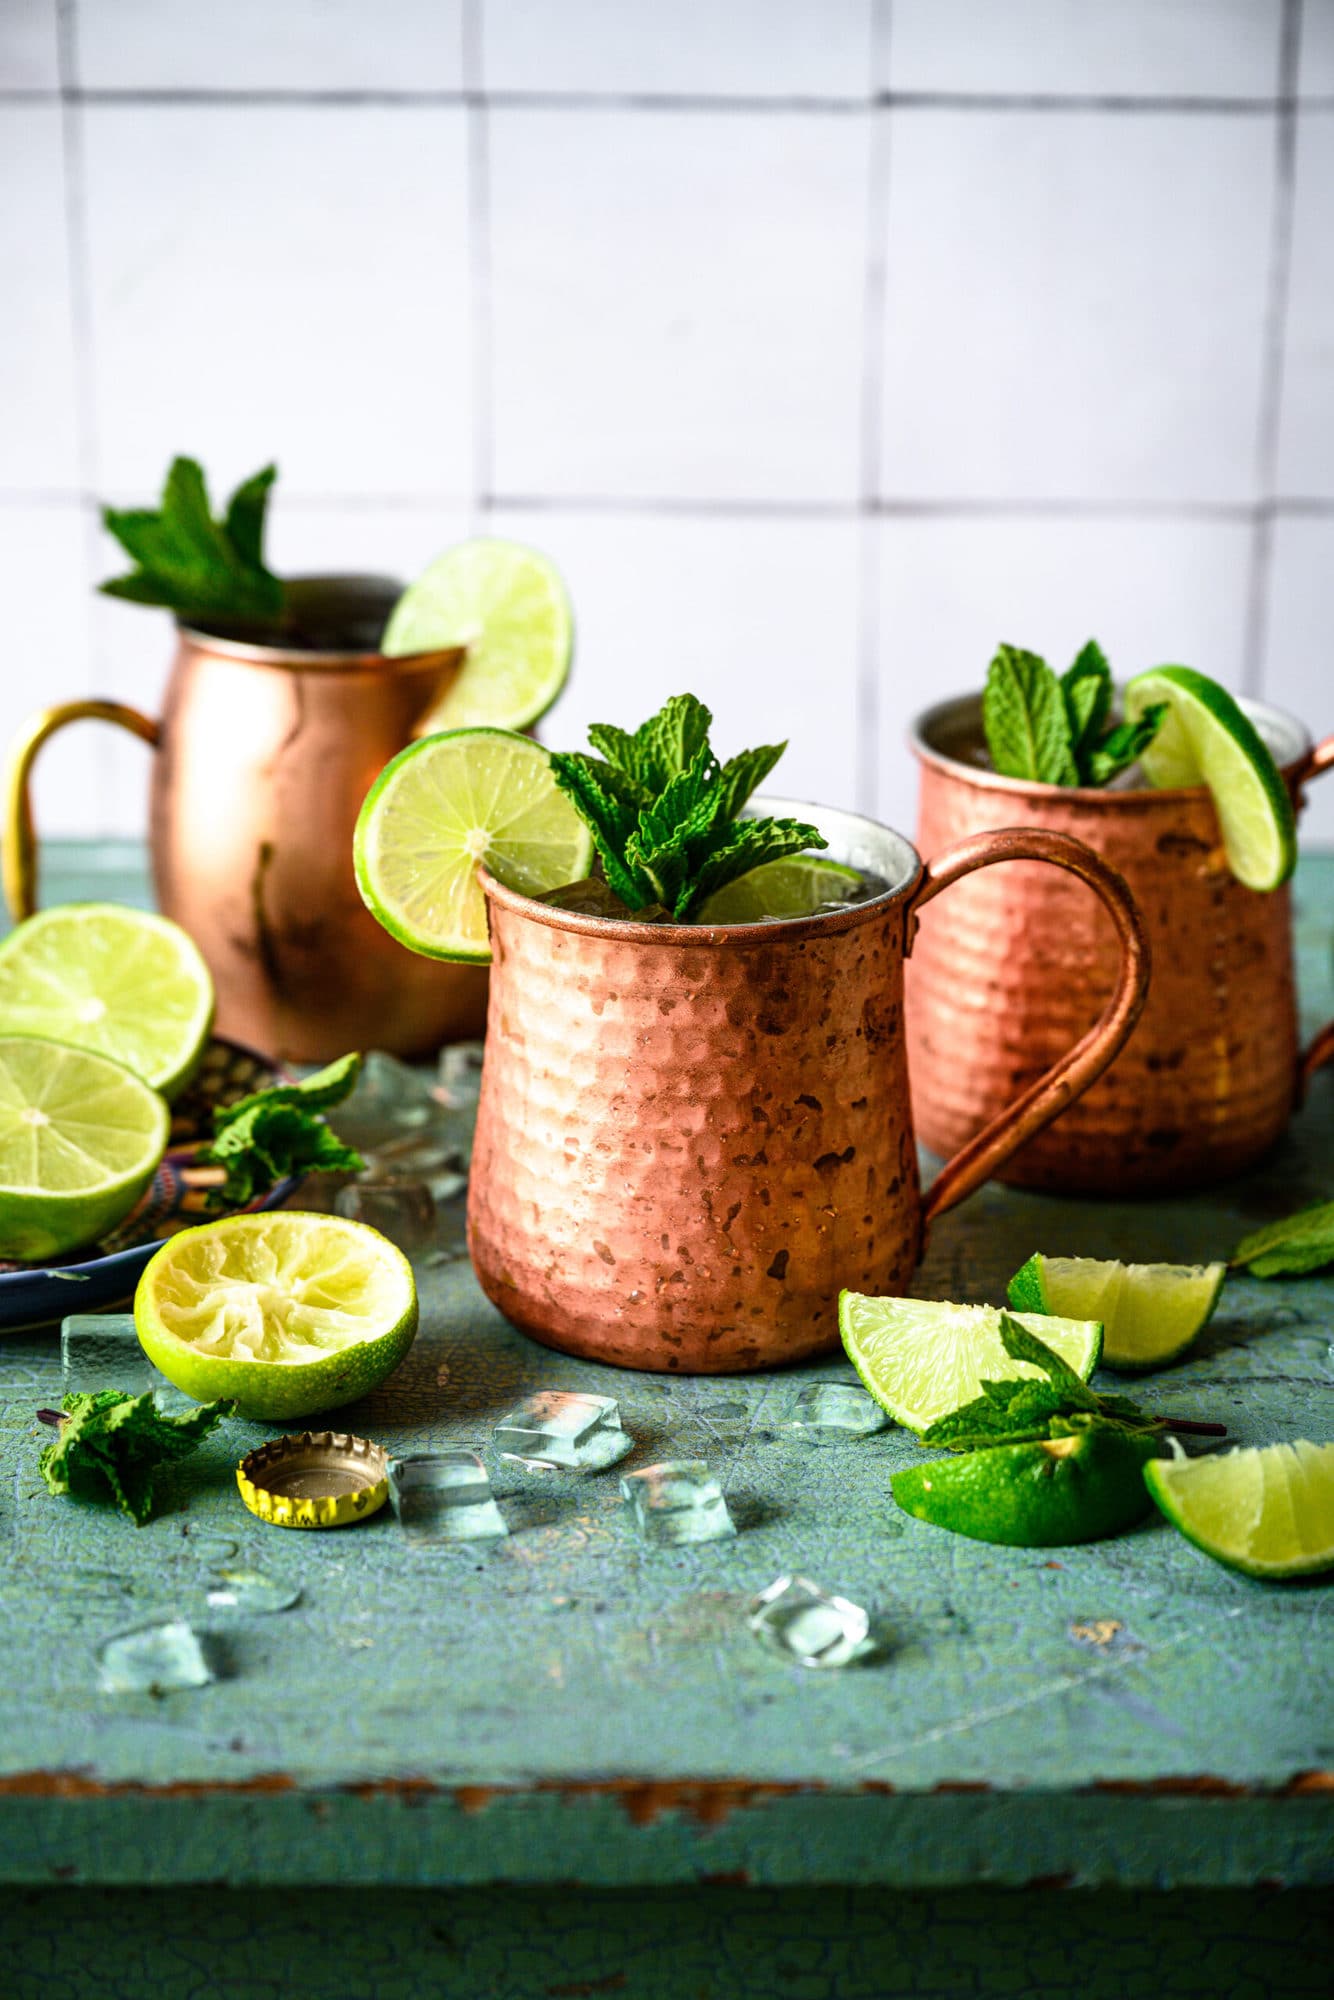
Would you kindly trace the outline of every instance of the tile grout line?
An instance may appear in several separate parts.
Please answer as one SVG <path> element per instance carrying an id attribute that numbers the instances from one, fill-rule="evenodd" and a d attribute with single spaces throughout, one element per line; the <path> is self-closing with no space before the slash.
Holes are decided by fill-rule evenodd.
<path id="1" fill-rule="evenodd" d="M 481 0 L 464 0 L 461 24 L 467 152 L 468 261 L 472 387 L 470 530 L 475 535 L 486 531 L 487 496 L 492 486 L 494 442 L 493 311 L 491 272 L 491 232 L 489 110 L 484 87 Z"/>
<path id="2" fill-rule="evenodd" d="M 881 599 L 879 573 L 880 538 L 873 513 L 880 487 L 884 376 L 884 339 L 887 291 L 890 113 L 877 109 L 871 114 L 867 139 L 866 230 L 862 314 L 863 367 L 860 418 L 859 510 L 862 516 L 857 553 L 857 667 L 854 697 L 854 802 L 861 811 L 873 813 L 878 809 L 881 693 Z M 892 23 L 892 0 L 872 0 L 868 61 L 872 91 L 879 75 L 888 75 L 888 54 Z"/>
<path id="3" fill-rule="evenodd" d="M 1296 190 L 1297 101 L 1303 0 L 1283 0 L 1280 59 L 1280 100 L 1275 133 L 1275 189 L 1271 220 L 1270 253 L 1263 345 L 1261 396 L 1256 440 L 1255 487 L 1258 498 L 1252 529 L 1241 684 L 1243 691 L 1255 697 L 1263 691 L 1271 600 L 1275 517 L 1272 499 L 1277 479 Z"/>

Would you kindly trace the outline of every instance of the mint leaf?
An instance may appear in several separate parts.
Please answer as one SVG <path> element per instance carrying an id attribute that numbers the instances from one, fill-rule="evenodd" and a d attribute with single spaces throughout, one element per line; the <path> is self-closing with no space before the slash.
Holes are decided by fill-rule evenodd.
<path id="1" fill-rule="evenodd" d="M 636 809 L 607 784 L 595 761 L 579 753 L 551 753 L 550 763 L 557 786 L 571 801 L 589 827 L 609 885 L 629 908 L 637 911 L 658 899 L 653 884 L 626 860 L 626 843 L 638 824 Z"/>
<path id="2" fill-rule="evenodd" d="M 702 747 L 707 746 L 712 717 L 708 708 L 692 694 L 669 697 L 660 711 L 637 729 L 633 740 L 636 759 L 636 775 L 654 793 L 660 793 L 674 777 L 688 768 Z"/>
<path id="3" fill-rule="evenodd" d="M 1098 1396 L 1059 1354 L 1008 1313 L 1002 1311 L 999 1316 L 998 1332 L 1006 1352 L 1012 1359 L 1023 1361 L 1042 1370 L 1067 1407 L 1097 1410 L 1101 1402 Z"/>
<path id="4" fill-rule="evenodd" d="M 105 594 L 170 608 L 189 621 L 270 626 L 282 619 L 285 597 L 282 582 L 265 567 L 262 557 L 264 513 L 276 470 L 268 467 L 237 487 L 224 521 L 213 520 L 203 472 L 196 461 L 179 456 L 169 469 L 158 510 L 103 508 L 103 521 L 138 566 L 133 572 L 99 586 Z"/>
<path id="5" fill-rule="evenodd" d="M 741 753 L 724 764 L 721 773 L 721 800 L 719 817 L 735 820 L 750 797 L 781 758 L 787 747 L 785 743 L 761 746 Z"/>
<path id="6" fill-rule="evenodd" d="M 999 1332 L 1008 1355 L 1042 1370 L 1047 1381 L 1027 1377 L 1001 1381 L 983 1380 L 981 1396 L 938 1419 L 923 1433 L 922 1443 L 962 1451 L 1061 1436 L 1093 1427 L 1116 1428 L 1139 1436 L 1161 1428 L 1161 1420 L 1147 1415 L 1127 1398 L 1094 1392 L 1060 1356 L 1009 1314 L 1000 1313 Z"/>
<path id="7" fill-rule="evenodd" d="M 1135 763 L 1153 741 L 1168 712 L 1168 703 L 1149 704 L 1135 721 L 1119 725 L 1104 737 L 1099 745 L 1089 753 L 1087 768 L 1089 782 L 1094 785 L 1103 785 L 1120 772 Z"/>
<path id="8" fill-rule="evenodd" d="M 1248 1268 L 1253 1276 L 1264 1278 L 1281 1275 L 1306 1275 L 1334 1263 L 1334 1199 L 1310 1206 L 1247 1235 L 1238 1246 L 1231 1260 L 1233 1268 Z"/>
<path id="9" fill-rule="evenodd" d="M 1080 778 L 1072 750 L 1071 731 L 1062 688 L 1051 668 L 1037 655 L 1003 644 L 990 664 L 983 700 L 983 724 L 993 764 L 998 773 L 1043 783 L 1077 786 Z"/>
<path id="10" fill-rule="evenodd" d="M 214 1111 L 214 1139 L 194 1156 L 199 1163 L 224 1167 L 226 1177 L 218 1198 L 229 1205 L 244 1205 L 287 1177 L 311 1171 L 359 1171 L 365 1163 L 358 1151 L 342 1143 L 320 1114 L 343 1100 L 352 1091 L 361 1069 L 362 1057 L 353 1052 L 298 1083 L 274 1086 Z"/>
<path id="11" fill-rule="evenodd" d="M 182 1415 L 168 1415 L 158 1409 L 151 1391 L 136 1396 L 115 1390 L 65 1396 L 57 1421 L 59 1436 L 41 1451 L 38 1468 L 51 1494 L 103 1497 L 107 1488 L 121 1511 L 141 1526 L 151 1517 L 154 1476 L 160 1466 L 187 1456 L 236 1407 L 233 1401 L 210 1402 Z M 50 1421 L 52 1413 L 43 1413 L 43 1421 Z"/>
<path id="12" fill-rule="evenodd" d="M 727 841 L 714 849 L 702 864 L 688 892 L 679 899 L 675 913 L 679 921 L 688 920 L 709 896 L 731 881 L 770 860 L 828 846 L 816 827 L 792 820 L 758 819 L 730 822 Z"/>
<path id="13" fill-rule="evenodd" d="M 1111 708 L 1113 685 L 1110 667 L 1097 642 L 1090 639 L 1062 678 L 1061 687 L 1070 729 L 1072 750 L 1082 777 L 1086 775 L 1086 758 L 1102 736 Z"/>

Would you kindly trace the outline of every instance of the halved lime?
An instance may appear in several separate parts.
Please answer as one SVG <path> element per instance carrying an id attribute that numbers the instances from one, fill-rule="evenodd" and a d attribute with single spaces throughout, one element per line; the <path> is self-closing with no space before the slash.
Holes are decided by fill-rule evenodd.
<path id="1" fill-rule="evenodd" d="M 361 809 L 354 835 L 355 873 L 362 898 L 380 923 L 407 948 L 429 957 L 485 964 L 490 958 L 485 900 L 476 872 L 481 862 L 505 885 L 531 896 L 587 877 L 593 858 L 592 834 L 554 782 L 547 752 L 529 738 L 497 728 L 459 729 L 423 739 L 398 754 L 377 778 Z"/>
<path id="2" fill-rule="evenodd" d="M 550 707 L 567 679 L 572 651 L 573 621 L 567 591 L 555 566 L 537 551 L 506 540 L 483 538 L 464 542 L 442 554 L 404 593 L 391 612 L 382 641 L 383 653 L 396 656 L 462 644 L 469 650 L 461 671 L 424 726 L 433 731 L 485 724 L 518 730 L 528 727 Z"/>
<path id="3" fill-rule="evenodd" d="M 46 1039 L 0 1036 L 0 1258 L 23 1260 L 50 1258 L 98 1241 L 134 1207 L 149 1185 L 167 1144 L 170 1116 L 165 1101 L 128 1068 L 110 1058 Z"/>
<path id="4" fill-rule="evenodd" d="M 1152 1439 L 1096 1426 L 1075 1435 L 977 1450 L 959 1457 L 914 1465 L 891 1475 L 890 1487 L 898 1504 L 915 1517 L 983 1542 L 1025 1547 L 1049 1547 L 1085 1542 L 1120 1533 L 1150 1512 L 1141 1471 L 1156 1447 Z"/>
<path id="5" fill-rule="evenodd" d="M 1008 1283 L 1009 1303 L 1021 1312 L 1050 1314 L 1069 1319 L 1098 1319 L 1103 1325 L 1102 1365 L 1133 1372 L 1160 1366 L 1185 1350 L 1207 1322 L 1217 1306 L 1228 1266 L 1222 1262 L 1201 1266 L 1125 1263 L 1084 1258 L 1052 1258 L 1036 1252 Z"/>
<path id="6" fill-rule="evenodd" d="M 376 1230 L 337 1216 L 280 1211 L 230 1216 L 171 1237 L 147 1264 L 135 1293 L 134 1312 L 139 1341 L 150 1359 L 177 1387 L 200 1402 L 232 1397 L 245 1417 L 282 1421 L 339 1407 L 371 1391 L 403 1360 L 417 1332 L 418 1310 L 413 1273 L 406 1257 Z"/>
<path id="7" fill-rule="evenodd" d="M 843 1346 L 870 1392 L 895 1421 L 920 1434 L 934 1421 L 982 1395 L 981 1380 L 1043 1379 L 1039 1369 L 1009 1357 L 999 1334 L 1000 1311 L 990 1307 L 893 1297 L 875 1297 L 844 1290 L 839 1297 L 839 1323 Z M 1101 1352 L 1102 1328 L 1097 1321 L 1068 1320 L 1021 1312 L 1013 1315 L 1087 1380 Z"/>
<path id="8" fill-rule="evenodd" d="M 863 886 L 858 870 L 815 856 L 798 855 L 767 862 L 723 886 L 707 899 L 694 920 L 702 924 L 740 924 L 811 915 L 830 904 L 851 901 Z"/>
<path id="9" fill-rule="evenodd" d="M 1150 785 L 1159 789 L 1206 784 L 1211 794 L 1230 868 L 1239 881 L 1258 892 L 1275 889 L 1291 875 L 1297 854 L 1294 806 L 1274 758 L 1256 729 L 1227 690 L 1204 675 L 1183 666 L 1163 666 L 1139 675 L 1125 687 L 1124 702 L 1127 718 L 1134 721 L 1150 703 L 1167 703 L 1168 711 L 1155 738 L 1140 760 Z"/>
<path id="10" fill-rule="evenodd" d="M 194 943 L 181 928 L 159 915 L 114 903 L 56 905 L 25 920 L 0 944 L 0 1033 L 48 1037 L 113 1058 L 170 1098 L 189 1080 L 208 1038 L 213 1019 L 214 991 L 208 968 Z"/>
<path id="11" fill-rule="evenodd" d="M 1198 1459 L 1189 1459 L 1175 1446 L 1176 1456 L 1147 1464 L 1144 1476 L 1151 1496 L 1168 1520 L 1197 1547 L 1222 1564 L 1255 1578 L 1276 1579 L 1312 1574 L 1334 1567 L 1334 1443 L 1317 1444 L 1302 1440 L 1259 1448 L 1240 1448 Z"/>

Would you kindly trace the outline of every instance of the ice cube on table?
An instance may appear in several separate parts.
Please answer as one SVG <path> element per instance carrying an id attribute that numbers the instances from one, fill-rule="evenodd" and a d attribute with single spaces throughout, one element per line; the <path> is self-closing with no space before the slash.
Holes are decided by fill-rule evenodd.
<path id="1" fill-rule="evenodd" d="M 842 1382 L 824 1381 L 807 1384 L 799 1390 L 792 1404 L 786 1427 L 801 1442 L 822 1446 L 848 1443 L 877 1433 L 888 1427 L 890 1419 L 873 1397 L 861 1386 Z"/>
<path id="2" fill-rule="evenodd" d="M 438 1083 L 452 1108 L 465 1110 L 475 1108 L 479 1098 L 483 1063 L 484 1045 L 480 1040 L 451 1044 L 441 1050 L 438 1060 Z"/>
<path id="3" fill-rule="evenodd" d="M 374 1050 L 367 1053 L 355 1087 L 346 1099 L 326 1112 L 327 1122 L 345 1142 L 365 1154 L 443 1124 L 450 1111 L 429 1076 L 383 1051 Z"/>
<path id="4" fill-rule="evenodd" d="M 170 1391 L 171 1384 L 149 1360 L 138 1340 L 133 1314 L 68 1315 L 61 1324 L 62 1391 L 85 1393 L 106 1389 L 118 1390 L 140 1394 L 147 1390 Z"/>
<path id="5" fill-rule="evenodd" d="M 633 1447 L 633 1440 L 622 1429 L 617 1400 L 592 1393 L 551 1391 L 529 1395 L 498 1424 L 491 1442 L 505 1457 L 536 1469 L 562 1469 L 588 1473 L 603 1470 L 622 1459 Z"/>
<path id="6" fill-rule="evenodd" d="M 260 1570 L 228 1567 L 220 1567 L 210 1582 L 207 1593 L 207 1602 L 211 1608 L 234 1611 L 248 1615 L 272 1614 L 294 1607 L 302 1596 L 301 1586 L 284 1582 Z"/>
<path id="7" fill-rule="evenodd" d="M 736 1535 L 736 1529 L 718 1480 L 704 1460 L 667 1461 L 621 1477 L 620 1496 L 631 1509 L 637 1529 L 646 1541 L 660 1545 L 678 1545 L 704 1542 Z"/>
<path id="8" fill-rule="evenodd" d="M 414 1454 L 389 1460 L 390 1501 L 396 1518 L 408 1541 L 415 1544 L 494 1539 L 508 1534 L 508 1527 L 493 1497 L 487 1473 L 478 1454 L 461 1448 L 437 1453 Z"/>
<path id="9" fill-rule="evenodd" d="M 98 1647 L 96 1654 L 101 1689 L 110 1693 L 139 1692 L 160 1694 L 207 1685 L 216 1678 L 201 1638 L 187 1622 L 179 1619 L 140 1627 L 112 1635 Z"/>
<path id="10" fill-rule="evenodd" d="M 340 1216 L 373 1227 L 408 1255 L 430 1247 L 435 1234 L 436 1206 L 430 1187 L 420 1180 L 393 1177 L 383 1179 L 362 1177 L 339 1190 L 335 1198 L 335 1212 Z"/>
<path id="11" fill-rule="evenodd" d="M 866 1657 L 874 1649 L 868 1611 L 852 1601 L 826 1591 L 820 1584 L 802 1576 L 782 1575 L 750 1602 L 745 1613 L 750 1630 L 766 1647 L 788 1661 L 814 1670 L 844 1667 Z"/>

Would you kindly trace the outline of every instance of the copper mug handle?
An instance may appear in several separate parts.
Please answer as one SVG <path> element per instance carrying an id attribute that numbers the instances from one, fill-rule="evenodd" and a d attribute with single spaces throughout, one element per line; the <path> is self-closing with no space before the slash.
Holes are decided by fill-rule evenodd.
<path id="1" fill-rule="evenodd" d="M 4 783 L 3 864 L 4 891 L 10 914 L 16 923 L 32 915 L 37 905 L 37 844 L 31 804 L 31 772 L 39 751 L 51 736 L 70 722 L 93 718 L 117 724 L 155 748 L 160 738 L 159 723 L 133 707 L 106 699 L 88 699 L 65 703 L 37 712 L 28 718 L 11 744 Z"/>
<path id="2" fill-rule="evenodd" d="M 1150 971 L 1149 944 L 1137 906 L 1123 877 L 1082 841 L 1059 832 L 1036 829 L 1009 829 L 973 834 L 928 863 L 907 907 L 906 953 L 911 953 L 918 911 L 944 889 L 983 866 L 1020 859 L 1045 862 L 1073 872 L 1096 892 L 1113 920 L 1121 949 L 1117 985 L 1098 1021 L 1051 1069 L 969 1141 L 941 1171 L 923 1201 L 923 1233 L 936 1217 L 967 1197 L 1025 1142 L 1068 1107 L 1101 1076 L 1121 1050 L 1137 1022 L 1147 995 Z"/>
<path id="3" fill-rule="evenodd" d="M 1334 1058 L 1334 1021 L 1330 1021 L 1317 1033 L 1308 1047 L 1300 1056 L 1295 1096 L 1297 1105 L 1301 1105 L 1311 1080 L 1317 1070 Z M 1312 779 L 1334 768 L 1334 734 L 1312 747 L 1288 775 L 1295 808 L 1300 806 L 1302 787 Z"/>

